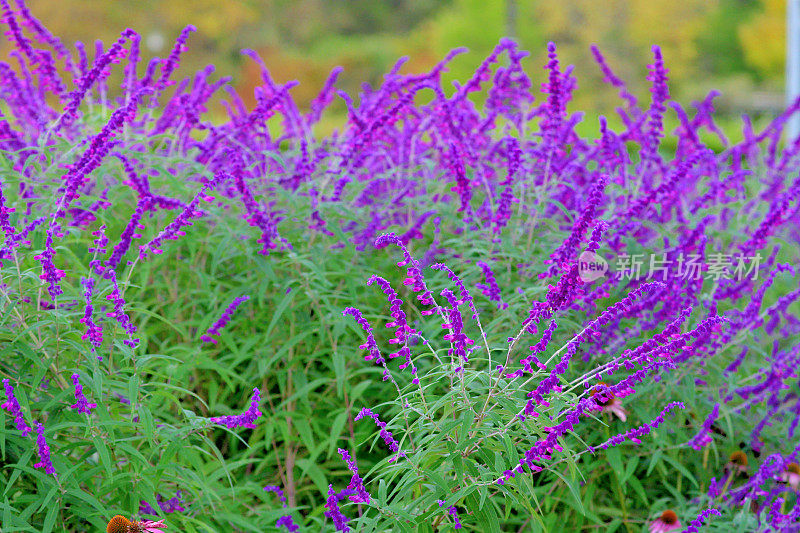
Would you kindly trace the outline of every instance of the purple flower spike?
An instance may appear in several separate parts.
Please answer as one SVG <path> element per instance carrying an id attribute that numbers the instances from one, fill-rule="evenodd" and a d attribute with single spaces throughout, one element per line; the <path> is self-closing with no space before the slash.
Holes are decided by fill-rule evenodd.
<path id="1" fill-rule="evenodd" d="M 712 426 L 719 416 L 720 403 L 716 403 L 712 411 L 703 423 L 702 428 L 694 438 L 686 444 L 697 450 L 699 450 L 712 442 L 712 438 L 710 434 Z"/>
<path id="2" fill-rule="evenodd" d="M 345 533 L 349 532 L 351 529 L 347 524 L 348 521 L 347 517 L 342 514 L 339 508 L 338 502 L 348 495 L 351 491 L 346 489 L 337 494 L 333 489 L 331 484 L 329 485 L 328 496 L 325 506 L 328 510 L 323 514 L 332 520 L 337 531 Z"/>
<path id="3" fill-rule="evenodd" d="M 421 271 L 421 266 L 419 262 L 411 256 L 411 254 L 397 235 L 393 233 L 379 235 L 375 242 L 375 248 L 381 248 L 393 243 L 400 248 L 404 256 L 404 260 L 396 264 L 401 267 L 407 266 L 407 277 L 403 282 L 405 286 L 410 286 L 411 290 L 418 293 L 417 299 L 424 305 L 432 305 L 434 302 L 432 295 L 426 284 Z M 436 310 L 423 310 L 422 315 L 431 315 Z"/>
<path id="4" fill-rule="evenodd" d="M 22 414 L 22 411 L 17 399 L 14 395 L 14 390 L 8 379 L 3 379 L 4 390 L 7 400 L 0 407 L 9 412 L 15 419 L 16 428 L 21 431 L 23 436 L 27 436 L 31 429 L 26 423 Z"/>
<path id="5" fill-rule="evenodd" d="M 669 100 L 669 90 L 667 84 L 667 75 L 668 71 L 665 67 L 661 50 L 656 44 L 652 48 L 654 59 L 654 63 L 648 66 L 650 71 L 648 78 L 652 83 L 651 91 L 652 95 L 652 102 L 648 114 L 648 129 L 644 146 L 645 150 L 642 156 L 643 161 L 658 159 L 657 149 L 664 134 L 663 120 L 666 109 L 665 102 Z M 650 188 L 650 181 L 649 174 L 645 174 L 646 187 Z"/>
<path id="6" fill-rule="evenodd" d="M 149 253 L 158 254 L 164 253 L 161 247 L 163 241 L 168 240 L 175 240 L 185 234 L 180 228 L 193 225 L 191 219 L 200 217 L 203 213 L 198 207 L 201 201 L 211 202 L 214 198 L 208 194 L 224 176 L 224 174 L 219 174 L 205 184 L 192 200 L 175 219 L 171 222 L 151 241 L 145 245 L 139 246 L 139 258 L 143 260 Z"/>
<path id="7" fill-rule="evenodd" d="M 52 464 L 50 457 L 50 449 L 46 442 L 44 435 L 44 427 L 40 422 L 35 422 L 37 436 L 36 440 L 38 453 L 41 460 L 33 466 L 36 468 L 44 468 L 46 473 L 56 476 L 56 472 Z"/>
<path id="8" fill-rule="evenodd" d="M 210 418 L 211 422 L 225 426 L 231 429 L 239 427 L 256 428 L 255 421 L 263 413 L 259 410 L 260 392 L 258 388 L 254 388 L 249 409 L 239 415 L 229 415 Z"/>
<path id="9" fill-rule="evenodd" d="M 294 523 L 291 515 L 284 515 L 279 518 L 276 523 L 276 527 L 279 527 L 283 526 L 291 533 L 299 531 L 299 526 Z"/>
<path id="10" fill-rule="evenodd" d="M 682 402 L 672 402 L 667 405 L 655 419 L 644 425 L 619 434 L 615 436 L 596 447 L 588 447 L 592 454 L 596 448 L 603 449 L 615 446 L 627 440 L 629 440 L 637 444 L 641 443 L 640 438 L 658 427 L 664 420 L 668 412 L 677 407 L 683 409 L 686 407 Z"/>
<path id="11" fill-rule="evenodd" d="M 90 414 L 90 410 L 97 407 L 97 403 L 89 403 L 83 393 L 83 388 L 79 379 L 81 377 L 76 373 L 71 376 L 75 387 L 74 394 L 76 401 L 77 402 L 69 407 L 72 409 L 77 409 L 79 413 Z"/>
<path id="12" fill-rule="evenodd" d="M 94 310 L 91 297 L 93 292 L 95 282 L 94 278 L 89 277 L 80 279 L 84 289 L 85 310 L 84 317 L 79 320 L 86 326 L 87 330 L 80 338 L 87 340 L 91 343 L 93 352 L 102 345 L 103 339 L 103 328 L 93 320 L 93 316 Z M 97 355 L 98 360 L 102 360 L 102 356 Z"/>
<path id="13" fill-rule="evenodd" d="M 178 490 L 175 496 L 164 501 L 161 494 L 156 494 L 156 500 L 161 511 L 165 513 L 185 512 L 184 501 L 180 490 Z M 139 510 L 140 514 L 145 515 L 157 516 L 158 514 L 152 507 L 150 504 L 145 501 L 140 501 L 140 506 Z"/>
<path id="14" fill-rule="evenodd" d="M 379 419 L 378 415 L 368 408 L 363 408 L 354 419 L 356 422 L 366 416 L 372 418 L 375 423 L 380 429 L 380 435 L 391 451 L 397 454 L 394 458 L 390 459 L 391 462 L 402 456 L 403 458 L 405 454 L 399 450 L 399 445 L 390 431 L 386 430 L 387 424 Z"/>
<path id="15" fill-rule="evenodd" d="M 355 503 L 370 503 L 370 496 L 364 486 L 362 478 L 358 474 L 358 468 L 356 462 L 350 455 L 348 451 L 338 447 L 338 451 L 347 465 L 352 474 L 351 480 L 347 488 L 353 490 L 354 494 L 350 496 L 350 500 Z"/>
<path id="16" fill-rule="evenodd" d="M 708 517 L 710 515 L 722 516 L 721 514 L 717 509 L 709 508 L 704 510 L 698 515 L 696 519 L 691 522 L 690 523 L 687 528 L 682 531 L 682 533 L 697 533 Z"/>
<path id="17" fill-rule="evenodd" d="M 291 533 L 293 533 L 299 530 L 299 526 L 295 524 L 291 515 L 282 515 L 277 521 L 275 526 L 279 528 L 283 526 Z M 287 506 L 284 491 L 278 486 L 272 485 L 267 485 L 263 490 L 276 493 L 285 509 Z"/>
<path id="18" fill-rule="evenodd" d="M 548 62 L 544 69 L 549 71 L 548 82 L 542 85 L 542 91 L 548 95 L 546 113 L 541 127 L 547 138 L 549 143 L 554 142 L 562 125 L 564 118 L 566 102 L 563 74 L 561 72 L 555 43 L 549 42 L 547 46 L 548 52 Z"/>
<path id="19" fill-rule="evenodd" d="M 109 75 L 108 66 L 113 63 L 119 63 L 127 54 L 127 50 L 124 49 L 124 45 L 127 40 L 132 40 L 136 34 L 132 29 L 126 29 L 122 33 L 120 38 L 111 45 L 107 51 L 97 58 L 91 70 L 84 75 L 81 79 L 76 82 L 77 89 L 69 94 L 70 98 L 63 112 L 59 127 L 70 124 L 74 121 L 78 107 L 91 87 L 98 79 L 103 80 Z"/>
<path id="20" fill-rule="evenodd" d="M 390 313 L 394 320 L 385 325 L 389 328 L 396 328 L 395 333 L 395 337 L 388 342 L 391 344 L 397 344 L 401 345 L 399 350 L 389 355 L 389 358 L 401 357 L 406 361 L 399 366 L 401 370 L 411 365 L 411 372 L 414 377 L 413 383 L 418 383 L 417 370 L 413 364 L 411 358 L 411 351 L 408 345 L 409 336 L 416 334 L 418 332 L 408 325 L 406 315 L 402 308 L 403 302 L 398 296 L 387 280 L 379 276 L 372 276 L 368 282 L 368 285 L 377 284 L 383 291 L 387 298 L 390 305 Z"/>
<path id="21" fill-rule="evenodd" d="M 236 297 L 228 306 L 217 321 L 209 328 L 205 334 L 201 336 L 201 340 L 217 344 L 217 340 L 210 335 L 219 335 L 220 330 L 228 324 L 234 312 L 242 302 L 249 300 L 249 296 L 242 296 L 240 297 Z"/>
<path id="22" fill-rule="evenodd" d="M 286 502 L 286 498 L 283 491 L 279 486 L 273 485 L 268 485 L 263 488 L 264 491 L 273 492 L 277 495 L 278 495 L 280 501 L 284 503 Z"/>
<path id="23" fill-rule="evenodd" d="M 486 283 L 476 285 L 481 291 L 486 296 L 492 301 L 497 302 L 499 309 L 508 309 L 508 303 L 503 302 L 499 287 L 492 271 L 488 264 L 482 261 L 478 261 L 477 264 L 480 267 L 484 274 Z"/>
<path id="24" fill-rule="evenodd" d="M 448 301 L 451 307 L 445 311 L 448 322 L 441 326 L 445 329 L 450 329 L 450 333 L 448 333 L 444 336 L 445 340 L 451 341 L 451 347 L 448 352 L 455 361 L 465 364 L 468 362 L 469 346 L 473 345 L 473 340 L 467 337 L 463 330 L 463 321 L 462 316 L 458 308 L 460 302 L 449 289 L 443 289 L 442 294 Z M 458 371 L 464 367 L 459 367 Z"/>
<path id="25" fill-rule="evenodd" d="M 180 60 L 181 53 L 186 50 L 186 41 L 188 40 L 190 33 L 194 32 L 198 29 L 190 24 L 185 27 L 181 32 L 174 45 L 168 57 L 162 61 L 162 74 L 156 85 L 156 90 L 159 91 L 170 85 L 169 78 L 178 65 Z"/>
<path id="26" fill-rule="evenodd" d="M 360 310 L 352 307 L 348 307 L 343 311 L 343 315 L 348 316 L 352 316 L 362 328 L 367 335 L 367 341 L 358 347 L 362 349 L 367 349 L 369 353 L 365 357 L 366 362 L 374 360 L 376 364 L 383 364 L 385 361 L 381 354 L 374 337 L 372 326 L 369 323 L 363 316 Z"/>
<path id="27" fill-rule="evenodd" d="M 451 506 L 447 508 L 448 512 L 453 519 L 454 523 L 454 529 L 461 529 L 462 525 L 460 522 L 456 506 Z M 441 500 L 436 500 L 440 507 L 442 507 L 445 505 L 445 501 Z"/>

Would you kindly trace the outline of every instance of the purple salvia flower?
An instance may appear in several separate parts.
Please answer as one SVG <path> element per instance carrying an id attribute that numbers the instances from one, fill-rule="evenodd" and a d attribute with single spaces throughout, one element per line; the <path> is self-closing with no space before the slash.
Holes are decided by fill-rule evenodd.
<path id="1" fill-rule="evenodd" d="M 520 464 L 514 469 L 521 473 L 526 465 L 535 471 L 541 470 L 534 462 L 552 458 L 550 454 L 553 449 L 559 450 L 560 446 L 558 442 L 559 437 L 570 431 L 579 423 L 582 416 L 596 405 L 596 398 L 590 396 L 580 400 L 572 409 L 566 412 L 564 421 L 549 429 L 546 438 L 537 441 L 530 449 L 525 452 L 525 457 L 520 460 Z M 609 392 L 614 393 L 631 387 L 635 384 L 640 382 L 650 373 L 664 366 L 675 367 L 670 359 L 655 360 L 613 386 L 609 387 Z M 505 475 L 505 480 L 509 479 L 509 475 Z M 502 484 L 504 480 L 502 478 L 498 483 Z"/>
<path id="2" fill-rule="evenodd" d="M 125 69 L 125 77 L 123 83 L 123 87 L 127 94 L 132 94 L 137 80 L 137 68 L 141 59 L 140 52 L 141 36 L 135 33 L 131 36 L 131 45 L 128 57 L 128 63 Z"/>
<path id="3" fill-rule="evenodd" d="M 352 474 L 351 480 L 347 488 L 353 490 L 354 494 L 350 496 L 350 501 L 357 503 L 370 503 L 370 496 L 364 486 L 362 478 L 358 474 L 358 468 L 356 463 L 347 450 L 338 447 L 338 451 Z"/>
<path id="4" fill-rule="evenodd" d="M 7 0 L 0 0 L 0 10 L 2 10 L 2 20 L 9 28 L 5 33 L 9 39 L 15 43 L 15 47 L 25 55 L 32 64 L 37 61 L 37 57 L 28 38 L 24 36 L 14 13 Z"/>
<path id="5" fill-rule="evenodd" d="M 664 420 L 668 412 L 677 407 L 684 409 L 685 405 L 681 402 L 673 402 L 666 405 L 658 416 L 646 424 L 616 435 L 603 443 L 595 447 L 590 446 L 588 449 L 592 454 L 597 449 L 606 449 L 611 446 L 615 446 L 627 440 L 629 440 L 637 444 L 641 443 L 640 438 L 658 427 Z"/>
<path id="6" fill-rule="evenodd" d="M 92 246 L 88 248 L 88 252 L 93 254 L 94 256 L 89 265 L 96 274 L 101 276 L 104 275 L 105 268 L 102 264 L 102 262 L 98 257 L 106 253 L 109 240 L 105 233 L 106 226 L 103 225 L 91 234 L 95 236 L 95 239 Z"/>
<path id="7" fill-rule="evenodd" d="M 412 291 L 418 293 L 417 298 L 423 305 L 432 305 L 435 303 L 422 275 L 420 263 L 412 257 L 409 251 L 396 234 L 390 233 L 381 235 L 376 239 L 375 244 L 376 248 L 381 248 L 389 244 L 394 244 L 400 248 L 404 256 L 404 260 L 396 264 L 401 267 L 407 266 L 407 277 L 402 284 L 410 287 Z M 432 314 L 436 310 L 423 310 L 421 314 L 426 315 Z"/>
<path id="8" fill-rule="evenodd" d="M 363 316 L 360 310 L 356 308 L 350 307 L 343 310 L 343 315 L 353 317 L 367 334 L 367 342 L 359 346 L 359 348 L 368 350 L 369 354 L 365 356 L 365 360 L 368 361 L 375 360 L 376 364 L 380 364 L 384 361 L 375 340 L 372 327 L 369 323 Z"/>
<path id="9" fill-rule="evenodd" d="M 92 171 L 96 169 L 110 149 L 111 139 L 124 124 L 135 116 L 138 99 L 141 92 L 129 104 L 116 110 L 98 135 L 93 138 L 89 146 L 75 165 L 71 166 L 69 171 L 63 178 L 65 182 L 64 192 L 51 216 L 51 221 L 47 233 L 44 252 L 34 257 L 42 263 L 42 273 L 39 278 L 48 281 L 48 290 L 53 301 L 63 292 L 58 281 L 64 276 L 64 272 L 56 268 L 53 261 L 55 254 L 53 246 L 53 240 L 54 234 L 60 236 L 57 219 L 64 217 L 72 201 L 78 197 L 81 188 Z"/>
<path id="10" fill-rule="evenodd" d="M 94 310 L 92 300 L 92 295 L 95 283 L 94 278 L 88 277 L 81 277 L 81 283 L 84 288 L 84 294 L 85 310 L 84 315 L 80 320 L 87 328 L 85 333 L 80 337 L 84 340 L 88 339 L 91 344 L 93 353 L 101 346 L 103 341 L 103 331 L 102 326 L 94 322 L 93 317 Z M 98 360 L 102 360 L 102 356 L 97 355 Z"/>
<path id="11" fill-rule="evenodd" d="M 66 90 L 59 75 L 52 55 L 49 51 L 41 50 L 37 52 L 38 60 L 38 65 L 37 69 L 39 74 L 40 85 L 42 89 L 49 90 L 60 98 L 65 94 Z"/>
<path id="12" fill-rule="evenodd" d="M 367 338 L 366 342 L 358 346 L 361 349 L 368 349 L 368 354 L 363 358 L 367 361 L 373 361 L 374 359 L 375 364 L 383 366 L 383 381 L 391 380 L 394 384 L 394 380 L 389 372 L 385 361 L 375 340 L 372 327 L 357 308 L 350 307 L 343 310 L 343 315 L 348 316 L 352 316 L 358 323 L 366 334 Z"/>
<path id="13" fill-rule="evenodd" d="M 90 414 L 92 409 L 97 407 L 97 403 L 88 403 L 88 402 L 83 392 L 83 388 L 80 382 L 80 375 L 76 373 L 72 375 L 72 380 L 74 384 L 74 395 L 77 402 L 69 407 L 72 409 L 77 409 L 78 413 Z"/>
<path id="14" fill-rule="evenodd" d="M 525 372 L 533 374 L 535 371 L 532 366 L 533 362 L 540 370 L 544 370 L 548 367 L 538 359 L 537 354 L 543 352 L 548 346 L 554 332 L 558 327 L 555 320 L 551 320 L 547 328 L 543 333 L 541 338 L 534 346 L 529 346 L 530 354 L 526 357 L 520 360 L 521 368 L 511 373 L 506 374 L 505 378 L 514 378 L 521 377 Z"/>
<path id="15" fill-rule="evenodd" d="M 291 533 L 299 531 L 299 527 L 294 522 L 291 515 L 282 515 L 277 521 L 275 526 L 279 528 L 283 526 Z M 283 491 L 280 487 L 273 485 L 267 485 L 263 490 L 276 493 L 284 508 L 287 508 L 286 498 Z"/>
<path id="16" fill-rule="evenodd" d="M 111 281 L 113 288 L 111 293 L 105 298 L 113 303 L 113 310 L 106 313 L 106 317 L 114 318 L 128 335 L 131 336 L 136 332 L 137 328 L 131 323 L 130 318 L 124 310 L 125 302 L 120 292 L 116 275 L 114 270 L 107 270 L 105 274 L 107 278 Z M 132 339 L 130 338 L 123 341 L 126 345 L 133 347 L 138 343 L 139 339 Z"/>
<path id="17" fill-rule="evenodd" d="M 186 50 L 186 42 L 191 32 L 197 31 L 196 27 L 192 25 L 187 25 L 181 32 L 167 58 L 162 61 L 162 74 L 155 86 L 156 90 L 156 95 L 167 86 L 169 85 L 169 78 L 177 67 L 179 63 L 181 53 Z"/>
<path id="18" fill-rule="evenodd" d="M 699 450 L 712 442 L 713 440 L 710 434 L 712 426 L 719 416 L 720 403 L 716 403 L 712 411 L 703 423 L 702 428 L 694 438 L 686 444 L 697 450 Z"/>
<path id="19" fill-rule="evenodd" d="M 488 55 L 475 71 L 472 77 L 459 89 L 458 93 L 453 100 L 459 100 L 464 98 L 471 92 L 480 91 L 483 82 L 488 81 L 491 77 L 491 65 L 497 62 L 498 58 L 503 51 L 516 48 L 516 44 L 512 39 L 506 38 L 502 38 L 489 56 Z M 466 49 L 459 48 L 452 51 L 451 54 L 464 52 Z"/>
<path id="20" fill-rule="evenodd" d="M 463 321 L 462 316 L 458 308 L 460 302 L 449 289 L 444 289 L 441 293 L 447 300 L 450 305 L 450 309 L 445 309 L 445 316 L 448 321 L 442 325 L 442 329 L 447 329 L 451 330 L 443 338 L 451 342 L 451 347 L 448 351 L 449 355 L 453 358 L 454 362 L 459 365 L 455 372 L 460 372 L 468 361 L 468 356 L 469 348 L 473 343 L 472 339 L 466 336 L 463 330 Z"/>
<path id="21" fill-rule="evenodd" d="M 110 46 L 108 50 L 97 58 L 91 68 L 81 79 L 76 82 L 77 88 L 69 96 L 69 100 L 66 105 L 58 124 L 59 128 L 70 124 L 74 121 L 77 110 L 85 96 L 91 87 L 96 81 L 104 79 L 108 74 L 107 67 L 113 63 L 119 63 L 127 54 L 124 45 L 127 40 L 132 40 L 135 33 L 132 29 L 125 29 L 118 40 Z M 133 100 L 138 100 L 138 97 Z"/>
<path id="22" fill-rule="evenodd" d="M 348 519 L 341 512 L 338 505 L 339 501 L 345 498 L 351 491 L 346 489 L 337 494 L 333 489 L 331 484 L 329 485 L 328 496 L 324 507 L 328 510 L 324 512 L 324 515 L 332 520 L 337 531 L 345 533 L 349 532 L 352 529 L 347 525 Z"/>
<path id="23" fill-rule="evenodd" d="M 334 86 L 338 78 L 339 74 L 343 71 L 342 67 L 336 66 L 331 72 L 323 87 L 318 95 L 310 104 L 310 112 L 305 116 L 306 123 L 310 126 L 318 122 L 324 109 L 332 102 L 335 94 Z"/>
<path id="24" fill-rule="evenodd" d="M 250 403 L 248 410 L 239 415 L 229 415 L 210 418 L 211 422 L 225 426 L 231 429 L 239 427 L 256 428 L 255 421 L 263 413 L 259 410 L 260 392 L 258 388 L 254 388 Z"/>
<path id="25" fill-rule="evenodd" d="M 156 495 L 156 500 L 160 510 L 166 513 L 185 512 L 184 501 L 181 495 L 181 491 L 178 490 L 175 497 L 173 497 L 165 501 L 160 493 Z M 149 515 L 156 516 L 158 513 L 154 510 L 150 504 L 142 500 L 140 503 L 139 513 L 143 515 Z"/>
<path id="26" fill-rule="evenodd" d="M 113 269 L 117 266 L 130 247 L 132 239 L 140 237 L 140 235 L 136 233 L 137 229 L 144 228 L 140 223 L 143 214 L 150 208 L 150 198 L 144 197 L 140 197 L 135 210 L 130 220 L 126 226 L 105 265 L 106 268 Z"/>
<path id="27" fill-rule="evenodd" d="M 566 105 L 564 91 L 565 93 L 564 80 L 565 76 L 561 74 L 555 43 L 549 42 L 547 46 L 549 60 L 545 68 L 549 73 L 549 77 L 548 82 L 542 85 L 542 91 L 548 95 L 547 102 L 547 107 L 541 129 L 548 143 L 553 144 L 563 123 Z"/>
<path id="28" fill-rule="evenodd" d="M 432 269 L 445 271 L 449 278 L 456 286 L 459 290 L 460 296 L 457 302 L 459 305 L 466 302 L 472 312 L 472 318 L 478 320 L 479 316 L 472 297 L 461 279 L 446 265 L 442 263 L 438 263 L 431 266 Z"/>
<path id="29" fill-rule="evenodd" d="M 454 505 L 447 508 L 449 514 L 452 518 L 454 522 L 454 529 L 461 529 L 462 525 L 460 522 L 457 509 Z M 440 507 L 443 507 L 445 504 L 445 500 L 436 500 Z"/>
<path id="30" fill-rule="evenodd" d="M 682 533 L 698 533 L 699 529 L 704 523 L 707 519 L 709 515 L 721 516 L 721 513 L 717 509 L 711 508 L 707 508 L 702 511 L 696 518 L 689 523 L 688 527 L 683 530 Z"/>
<path id="31" fill-rule="evenodd" d="M 0 182 L 0 230 L 5 236 L 4 248 L 0 250 L 0 260 L 4 257 L 12 253 L 16 239 L 16 231 L 12 224 L 11 225 L 9 214 L 14 212 L 14 208 L 6 207 L 4 194 L 2 188 L 2 182 Z"/>
<path id="32" fill-rule="evenodd" d="M 515 200 L 513 189 L 514 178 L 520 167 L 522 162 L 522 152 L 519 147 L 519 142 L 514 137 L 506 137 L 508 165 L 506 179 L 499 184 L 504 186 L 497 201 L 497 206 L 492 220 L 493 224 L 492 229 L 493 234 L 499 235 L 507 224 L 511 217 L 512 213 L 511 205 Z"/>
<path id="33" fill-rule="evenodd" d="M 283 490 L 279 486 L 275 485 L 268 485 L 263 488 L 264 491 L 273 492 L 278 496 L 280 501 L 286 506 L 286 498 Z"/>
<path id="34" fill-rule="evenodd" d="M 288 244 L 280 236 L 277 229 L 278 218 L 275 213 L 261 207 L 255 200 L 249 187 L 245 181 L 241 167 L 236 167 L 233 178 L 236 187 L 239 192 L 242 201 L 248 214 L 247 220 L 250 225 L 259 228 L 263 234 L 258 242 L 264 245 L 259 253 L 265 255 L 269 255 L 270 250 L 276 249 L 279 245 L 274 241 L 278 240 Z"/>
<path id="35" fill-rule="evenodd" d="M 669 90 L 667 84 L 667 76 L 668 70 L 665 68 L 661 50 L 658 46 L 654 45 L 652 49 L 655 61 L 648 67 L 650 71 L 648 78 L 651 82 L 652 103 L 648 112 L 648 128 L 644 142 L 642 160 L 646 165 L 649 160 L 654 160 L 658 158 L 657 150 L 664 133 L 663 119 L 666 108 L 665 104 L 669 99 Z M 643 177 L 646 188 L 649 189 L 652 179 L 648 171 Z"/>
<path id="36" fill-rule="evenodd" d="M 34 468 L 44 468 L 46 473 L 56 476 L 56 472 L 52 464 L 50 456 L 50 447 L 47 445 L 44 434 L 44 426 L 39 422 L 35 422 L 37 436 L 36 440 L 37 446 L 37 451 L 40 458 L 40 461 L 34 464 Z"/>
<path id="37" fill-rule="evenodd" d="M 620 97 L 626 100 L 628 109 L 633 110 L 637 109 L 637 98 L 627 90 L 624 82 L 616 76 L 601 53 L 596 45 L 592 45 L 590 49 L 602 71 L 604 76 L 604 81 L 619 89 L 619 93 Z"/>
<path id="38" fill-rule="evenodd" d="M 295 532 L 299 531 L 299 526 L 294 523 L 291 515 L 282 515 L 276 522 L 276 527 L 280 528 L 281 526 L 286 527 L 287 531 L 291 533 L 295 533 Z"/>
<path id="39" fill-rule="evenodd" d="M 601 175 L 597 180 L 595 185 L 587 198 L 585 206 L 580 215 L 574 222 L 571 233 L 568 237 L 551 256 L 551 258 L 544 263 L 552 263 L 547 272 L 540 275 L 541 278 L 554 275 L 559 272 L 564 270 L 576 259 L 575 253 L 586 231 L 595 219 L 595 214 L 601 199 L 608 180 L 607 176 Z"/>
<path id="40" fill-rule="evenodd" d="M 150 504 L 143 500 L 140 501 L 139 513 L 142 515 L 147 515 L 154 516 L 159 515 L 153 508 Z"/>
<path id="41" fill-rule="evenodd" d="M 497 303 L 499 309 L 507 309 L 509 304 L 503 302 L 500 290 L 495 277 L 489 265 L 483 261 L 477 261 L 477 265 L 483 271 L 486 283 L 475 284 L 480 291 L 492 301 Z"/>
<path id="42" fill-rule="evenodd" d="M 250 297 L 245 295 L 245 296 L 236 297 L 227 307 L 223 312 L 219 319 L 215 321 L 205 334 L 201 336 L 201 340 L 217 344 L 217 339 L 210 336 L 214 335 L 217 336 L 221 330 L 228 324 L 234 312 L 242 302 L 248 301 Z"/>
<path id="43" fill-rule="evenodd" d="M 406 315 L 402 308 L 403 303 L 387 280 L 379 276 L 372 276 L 367 283 L 368 285 L 377 284 L 383 291 L 387 298 L 390 305 L 390 313 L 393 320 L 386 324 L 386 328 L 395 328 L 395 337 L 389 340 L 389 344 L 396 344 L 400 345 L 400 349 L 396 352 L 389 354 L 389 358 L 401 357 L 406 361 L 399 366 L 401 370 L 411 366 L 411 371 L 413 378 L 412 382 L 415 384 L 419 383 L 417 376 L 417 369 L 413 364 L 411 358 L 411 351 L 408 345 L 409 336 L 416 334 L 418 332 L 408 325 Z"/>
<path id="44" fill-rule="evenodd" d="M 449 166 L 454 176 L 455 184 L 453 188 L 460 200 L 460 206 L 457 211 L 464 211 L 469 208 L 472 195 L 472 189 L 470 181 L 467 176 L 462 158 L 454 142 L 450 142 Z"/>
<path id="45" fill-rule="evenodd" d="M 4 390 L 6 398 L 6 401 L 0 405 L 0 408 L 4 409 L 10 413 L 15 419 L 16 428 L 21 431 L 23 436 L 27 436 L 31 429 L 26 423 L 22 413 L 21 407 L 14 394 L 14 389 L 10 384 L 9 379 L 3 379 Z"/>
<path id="46" fill-rule="evenodd" d="M 139 258 L 147 257 L 148 253 L 159 254 L 164 253 L 160 246 L 164 240 L 174 240 L 183 235 L 184 235 L 180 228 L 192 225 L 191 219 L 201 216 L 203 213 L 197 207 L 200 201 L 210 201 L 214 199 L 206 193 L 215 186 L 223 175 L 217 175 L 211 180 L 207 182 L 178 216 L 147 244 L 139 247 Z"/>
<path id="47" fill-rule="evenodd" d="M 390 431 L 386 430 L 387 424 L 380 420 L 379 416 L 370 409 L 368 408 L 362 408 L 361 410 L 354 420 L 357 421 L 366 416 L 367 417 L 372 418 L 375 423 L 380 429 L 380 435 L 391 451 L 397 454 L 396 456 L 390 459 L 390 463 L 400 457 L 404 457 L 406 455 L 399 449 L 399 445 Z"/>
<path id="48" fill-rule="evenodd" d="M 177 490 L 175 496 L 162 502 L 161 499 L 161 495 L 157 495 L 157 498 L 160 508 L 166 513 L 185 512 L 184 501 L 180 490 Z"/>
<path id="49" fill-rule="evenodd" d="M 55 251 L 53 243 L 53 231 L 48 230 L 45 241 L 45 248 L 42 253 L 34 256 L 42 265 L 42 272 L 39 277 L 48 283 L 48 292 L 51 298 L 55 301 L 58 295 L 63 293 L 59 280 L 65 276 L 65 272 L 55 266 L 53 259 L 55 255 Z"/>

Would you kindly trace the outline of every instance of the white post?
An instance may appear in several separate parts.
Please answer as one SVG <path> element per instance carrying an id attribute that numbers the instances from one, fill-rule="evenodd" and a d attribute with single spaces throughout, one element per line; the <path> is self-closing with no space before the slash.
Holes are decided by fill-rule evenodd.
<path id="1" fill-rule="evenodd" d="M 789 106 L 800 96 L 800 0 L 787 0 L 787 44 L 786 67 L 786 105 Z M 787 142 L 794 140 L 800 133 L 800 113 L 795 113 L 789 121 L 787 132 L 788 135 Z"/>

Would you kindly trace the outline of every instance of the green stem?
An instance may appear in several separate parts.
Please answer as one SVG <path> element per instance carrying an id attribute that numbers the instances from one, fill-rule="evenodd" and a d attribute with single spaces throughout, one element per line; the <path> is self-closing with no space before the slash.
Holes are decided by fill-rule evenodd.
<path id="1" fill-rule="evenodd" d="M 628 522 L 628 514 L 624 496 L 619 478 L 617 472 L 611 467 L 611 473 L 613 477 L 616 491 L 619 501 L 622 513 L 624 524 L 628 533 L 633 533 L 632 527 Z M 610 440 L 610 417 L 608 421 L 605 425 L 605 430 L 606 440 Z"/>

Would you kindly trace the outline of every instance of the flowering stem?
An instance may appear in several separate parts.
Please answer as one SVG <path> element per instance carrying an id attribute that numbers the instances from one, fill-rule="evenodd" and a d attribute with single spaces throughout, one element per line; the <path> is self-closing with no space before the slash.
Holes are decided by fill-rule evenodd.
<path id="1" fill-rule="evenodd" d="M 721 503 L 732 481 L 735 476 L 735 471 L 736 470 L 732 469 L 728 476 L 728 477 L 724 485 L 719 494 L 715 500 L 715 505 Z"/>
<path id="2" fill-rule="evenodd" d="M 632 529 L 628 521 L 628 514 L 622 487 L 617 473 L 615 469 L 611 468 L 611 474 L 614 480 L 615 489 L 620 503 L 623 521 L 628 532 L 632 533 Z M 606 422 L 604 425 L 604 430 L 607 442 L 610 438 L 610 424 L 612 415 L 608 414 L 606 418 Z"/>

